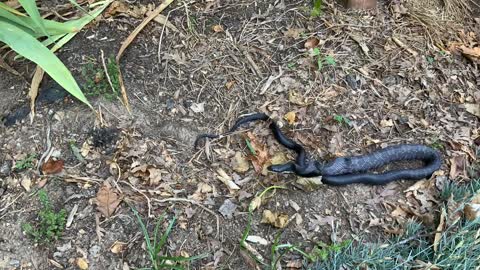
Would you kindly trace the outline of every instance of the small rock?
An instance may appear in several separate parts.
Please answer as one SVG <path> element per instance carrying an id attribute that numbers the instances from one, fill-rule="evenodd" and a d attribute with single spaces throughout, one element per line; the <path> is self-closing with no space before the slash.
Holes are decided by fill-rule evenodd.
<path id="1" fill-rule="evenodd" d="M 173 110 L 175 107 L 175 101 L 173 99 L 169 98 L 168 100 L 167 98 L 166 105 L 166 109 L 169 111 Z"/>
<path id="2" fill-rule="evenodd" d="M 219 209 L 219 211 L 224 217 L 229 219 L 233 217 L 233 213 L 234 213 L 237 207 L 238 206 L 231 201 L 232 200 L 226 199 L 222 205 Z"/>
<path id="3" fill-rule="evenodd" d="M 357 81 L 355 77 L 355 75 L 349 74 L 347 74 L 345 78 L 346 81 L 349 86 L 354 90 L 358 89 L 358 85 Z"/>
<path id="4" fill-rule="evenodd" d="M 4 161 L 0 166 L 0 175 L 5 176 L 10 174 L 11 173 L 12 163 L 11 161 Z"/>

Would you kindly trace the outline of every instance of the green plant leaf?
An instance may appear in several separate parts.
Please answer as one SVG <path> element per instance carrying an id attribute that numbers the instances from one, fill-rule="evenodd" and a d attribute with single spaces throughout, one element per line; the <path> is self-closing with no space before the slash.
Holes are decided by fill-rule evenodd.
<path id="1" fill-rule="evenodd" d="M 1 2 L 0 3 L 0 9 L 3 9 L 11 13 L 15 14 L 19 16 L 26 16 L 26 15 L 7 5 Z"/>
<path id="2" fill-rule="evenodd" d="M 93 108 L 84 95 L 70 72 L 54 53 L 49 50 L 40 42 L 30 35 L 14 25 L 4 21 L 0 21 L 0 40 L 9 46 L 14 51 L 40 66 L 48 74 L 61 86 L 80 101 L 92 108 Z"/>
<path id="3" fill-rule="evenodd" d="M 313 0 L 313 7 L 311 13 L 311 17 L 316 17 L 320 15 L 321 14 L 322 4 L 323 0 Z"/>
<path id="4" fill-rule="evenodd" d="M 27 13 L 31 18 L 33 22 L 41 31 L 41 32 L 45 34 L 45 36 L 49 36 L 45 27 L 43 18 L 41 16 L 37 6 L 36 5 L 36 1 L 34 0 L 18 0 Z"/>
<path id="5" fill-rule="evenodd" d="M 336 61 L 334 57 L 330 55 L 327 55 L 325 58 L 325 62 L 329 65 L 335 66 L 336 65 Z"/>

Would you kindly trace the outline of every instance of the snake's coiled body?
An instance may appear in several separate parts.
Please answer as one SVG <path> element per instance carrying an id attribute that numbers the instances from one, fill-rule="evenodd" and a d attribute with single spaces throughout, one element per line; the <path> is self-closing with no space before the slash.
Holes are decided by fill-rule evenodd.
<path id="1" fill-rule="evenodd" d="M 303 177 L 311 177 L 322 176 L 322 182 L 331 185 L 343 185 L 357 183 L 376 185 L 398 180 L 418 180 L 429 177 L 437 170 L 441 167 L 442 159 L 438 151 L 424 145 L 414 144 L 404 144 L 387 147 L 368 154 L 350 157 L 339 157 L 326 164 L 322 162 L 311 159 L 302 146 L 284 135 L 274 121 L 271 121 L 270 128 L 278 142 L 287 148 L 292 150 L 297 153 L 296 161 L 283 164 L 270 166 L 269 170 L 273 172 L 291 172 Z M 424 165 L 422 168 L 393 170 L 378 174 L 371 173 L 367 173 L 367 171 L 378 169 L 393 162 L 404 161 L 410 160 L 416 160 L 423 161 Z M 244 124 L 249 122 L 261 120 L 266 121 L 271 119 L 265 114 L 261 113 L 257 113 L 239 119 L 227 133 L 228 134 L 234 131 Z M 198 141 L 203 138 L 217 138 L 221 135 L 203 134 L 198 136 L 195 142 L 195 148 L 198 144 Z"/>

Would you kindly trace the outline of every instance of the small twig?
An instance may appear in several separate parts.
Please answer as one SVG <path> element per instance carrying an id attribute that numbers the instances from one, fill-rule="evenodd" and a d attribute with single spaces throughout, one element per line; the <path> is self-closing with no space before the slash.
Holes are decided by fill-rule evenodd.
<path id="1" fill-rule="evenodd" d="M 279 65 L 279 72 L 277 76 L 272 75 L 268 78 L 266 82 L 262 88 L 260 92 L 260 95 L 264 95 L 273 82 L 274 81 L 280 78 L 283 74 L 284 73 L 281 67 Z"/>
<path id="2" fill-rule="evenodd" d="M 171 10 L 167 15 L 165 19 L 165 23 L 163 25 L 161 33 L 159 40 L 159 43 L 157 53 L 158 63 L 161 64 L 161 54 L 160 56 L 162 42 L 163 38 L 163 36 L 166 26 L 168 22 L 169 14 L 170 16 Z"/>
<path id="3" fill-rule="evenodd" d="M 164 199 L 153 199 L 154 202 L 162 203 L 169 202 L 185 202 L 190 203 L 196 205 L 201 208 L 208 212 L 212 215 L 216 217 L 216 229 L 217 229 L 215 238 L 218 238 L 220 229 L 220 223 L 219 216 L 209 209 L 200 203 L 197 202 L 193 200 L 182 198 L 168 198 Z"/>
<path id="4" fill-rule="evenodd" d="M 40 174 L 40 168 L 42 164 L 46 157 L 50 154 L 52 146 L 51 145 L 50 131 L 51 131 L 50 123 L 47 121 L 46 140 L 47 148 L 45 152 L 42 155 L 37 165 L 37 173 Z"/>
<path id="5" fill-rule="evenodd" d="M 409 47 L 397 38 L 396 37 L 392 37 L 392 40 L 400 47 L 404 49 L 415 57 L 419 54 L 418 53 Z"/>
<path id="6" fill-rule="evenodd" d="M 123 180 L 119 182 L 125 184 L 129 186 L 134 190 L 139 193 L 146 198 L 147 202 L 148 210 L 148 216 L 149 218 L 153 218 L 154 217 L 151 213 L 151 201 L 149 197 L 144 193 L 140 190 L 135 187 L 131 184 Z"/>
<path id="7" fill-rule="evenodd" d="M 102 49 L 100 50 L 101 54 L 101 57 L 102 63 L 104 70 L 105 73 L 109 84 L 111 88 L 113 93 L 116 93 L 116 91 L 114 87 L 108 72 L 104 56 L 104 53 Z"/>

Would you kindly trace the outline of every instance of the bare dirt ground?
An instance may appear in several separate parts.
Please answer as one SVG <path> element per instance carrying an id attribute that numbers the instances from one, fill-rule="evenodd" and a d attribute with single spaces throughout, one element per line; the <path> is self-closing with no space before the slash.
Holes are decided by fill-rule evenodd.
<path id="1" fill-rule="evenodd" d="M 406 219 L 414 217 L 433 227 L 437 224 L 436 196 L 446 180 L 465 182 L 478 176 L 478 166 L 480 81 L 479 56 L 466 49 L 479 48 L 480 18 L 474 3 L 470 13 L 453 10 L 448 20 L 436 13 L 430 13 L 408 1 L 381 2 L 376 10 L 365 12 L 348 11 L 335 2 L 325 1 L 322 16 L 311 18 L 309 1 L 175 1 L 164 13 L 176 29 L 150 22 L 126 51 L 120 63 L 132 110 L 130 115 L 119 100 L 91 98 L 94 107 L 102 112 L 102 122 L 83 105 L 69 98 L 39 109 L 32 125 L 27 118 L 16 125 L 0 128 L 0 269 L 77 269 L 78 258 L 84 258 L 92 269 L 131 269 L 150 266 L 139 226 L 127 202 L 136 207 L 152 229 L 157 218 L 163 213 L 179 218 L 167 244 L 172 255 L 192 255 L 207 253 L 208 257 L 191 263 L 191 269 L 255 269 L 254 263 L 239 246 L 247 221 L 248 204 L 260 192 L 272 185 L 288 187 L 272 194 L 254 214 L 251 234 L 267 240 L 267 245 L 251 244 L 268 261 L 269 248 L 280 229 L 261 222 L 263 210 L 287 214 L 292 220 L 285 228 L 280 242 L 295 244 L 310 252 L 316 243 L 351 239 L 364 233 L 371 242 L 400 232 Z M 381 186 L 352 185 L 343 187 L 317 186 L 312 189 L 294 176 L 262 173 L 262 167 L 280 154 L 291 160 L 294 156 L 275 142 L 265 124 L 250 125 L 248 136 L 264 159 L 252 157 L 245 141 L 245 132 L 212 142 L 197 152 L 192 143 L 199 132 L 225 132 L 240 115 L 259 111 L 267 113 L 280 122 L 287 133 L 308 148 L 317 158 L 327 160 L 338 156 L 365 153 L 380 147 L 402 143 L 420 143 L 438 147 L 444 157 L 443 169 L 430 179 L 416 183 L 399 182 Z M 120 12 L 96 21 L 62 49 L 58 54 L 82 84 L 82 68 L 93 59 L 100 63 L 102 49 L 107 56 L 116 54 L 122 42 L 142 19 Z M 40 187 L 46 189 L 55 208 L 78 209 L 72 223 L 60 239 L 47 245 L 36 245 L 22 233 L 21 224 L 35 220 L 40 207 L 34 192 Z M 0 69 L 0 113 L 5 115 L 27 101 L 28 83 L 35 66 L 24 61 L 11 63 L 27 80 Z M 111 217 L 105 218 L 98 210 L 94 200 L 105 181 L 123 200 Z M 49 147 L 53 156 L 65 162 L 62 173 L 53 177 L 37 174 L 36 162 Z M 33 168 L 15 171 L 14 164 L 30 154 L 37 154 Z M 222 170 L 240 189 L 229 189 L 220 179 Z M 283 258 L 282 265 L 303 259 L 292 252 Z M 80 161 L 72 151 L 71 142 L 84 151 L 84 161 Z M 122 252 L 112 252 L 111 246 L 122 241 Z M 132 6 L 148 6 L 149 1 L 136 1 Z M 101 124 L 113 129 L 102 134 Z M 45 79 L 42 89 L 48 88 L 52 81 Z"/>

